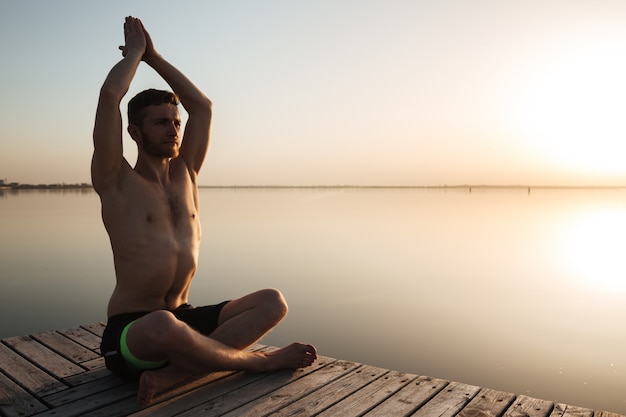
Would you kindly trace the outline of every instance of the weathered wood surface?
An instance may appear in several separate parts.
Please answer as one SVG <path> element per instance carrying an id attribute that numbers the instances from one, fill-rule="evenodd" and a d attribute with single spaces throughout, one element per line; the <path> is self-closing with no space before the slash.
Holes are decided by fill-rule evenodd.
<path id="1" fill-rule="evenodd" d="M 100 339 L 104 326 L 100 322 L 74 328 L 3 339 L 0 345 L 0 415 L 7 417 L 49 416 L 62 417 L 83 416 L 104 417 L 127 416 L 141 417 L 242 416 L 349 416 L 495 417 L 624 417 L 611 413 L 591 410 L 430 377 L 407 374 L 322 356 L 311 368 L 252 375 L 239 372 L 216 372 L 186 383 L 160 395 L 150 407 L 141 407 L 135 402 L 136 386 L 112 375 L 105 367 L 99 352 Z M 273 349 L 257 345 L 257 349 Z"/>

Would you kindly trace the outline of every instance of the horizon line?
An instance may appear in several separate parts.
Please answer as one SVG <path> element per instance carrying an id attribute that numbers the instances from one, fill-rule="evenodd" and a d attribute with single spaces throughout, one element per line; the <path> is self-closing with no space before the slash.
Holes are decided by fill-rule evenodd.
<path id="1" fill-rule="evenodd" d="M 246 185 L 198 185 L 198 188 L 626 188 L 626 185 L 559 185 L 555 184 L 551 185 L 513 184 L 506 184 L 502 185 L 492 184 L 454 184 L 450 185 L 446 184 L 434 185 L 370 185 L 338 184 L 299 185 L 289 185 L 271 184 L 259 185 L 250 184 Z"/>
<path id="2" fill-rule="evenodd" d="M 366 185 L 344 184 L 291 185 L 281 184 L 274 184 L 218 185 L 200 184 L 197 188 L 302 188 L 306 189 L 321 188 L 386 188 L 409 189 L 444 189 L 449 188 L 453 189 L 464 188 L 520 188 L 531 189 L 552 188 L 589 189 L 593 188 L 600 189 L 617 189 L 626 188 L 626 184 L 622 185 L 604 185 L 600 184 L 594 185 L 564 185 L 552 184 L 544 185 L 522 184 L 464 184 L 412 185 L 380 185 L 370 184 Z M 0 187 L 9 188 L 33 188 L 42 187 L 55 188 L 70 187 L 93 188 L 92 184 L 83 182 L 77 183 L 45 183 L 36 184 L 15 182 L 11 183 L 4 182 Z"/>

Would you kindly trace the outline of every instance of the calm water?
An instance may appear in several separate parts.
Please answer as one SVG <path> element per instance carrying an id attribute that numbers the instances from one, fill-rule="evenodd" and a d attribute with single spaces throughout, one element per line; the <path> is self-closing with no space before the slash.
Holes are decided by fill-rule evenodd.
<path id="1" fill-rule="evenodd" d="M 626 415 L 626 302 L 626 190 L 479 190 L 305 189 L 202 189 L 201 196 L 204 237 L 200 265 L 192 291 L 192 304 L 212 303 L 266 287 L 280 287 L 290 303 L 289 317 L 263 342 L 280 346 L 295 339 L 315 343 L 321 354 L 417 374 L 428 375 Z M 107 298 L 113 287 L 113 267 L 109 242 L 99 217 L 99 200 L 93 191 L 25 191 L 0 193 L 0 338 L 104 320 Z"/>

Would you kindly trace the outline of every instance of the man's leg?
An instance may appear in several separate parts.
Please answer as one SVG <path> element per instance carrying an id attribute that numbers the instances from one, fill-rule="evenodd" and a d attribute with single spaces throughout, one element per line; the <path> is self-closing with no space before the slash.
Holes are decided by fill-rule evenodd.
<path id="1" fill-rule="evenodd" d="M 263 372 L 286 368 L 294 368 L 310 365 L 308 358 L 312 347 L 297 343 L 293 345 L 304 347 L 302 349 L 294 348 L 290 350 L 293 355 L 273 355 L 278 351 L 270 353 L 252 352 L 231 347 L 211 337 L 203 336 L 178 319 L 171 313 L 167 311 L 155 311 L 137 320 L 129 330 L 127 336 L 127 342 L 129 349 L 138 360 L 157 361 L 165 360 L 191 372 L 197 371 L 204 372 L 227 370 L 241 370 L 249 372 Z"/>
<path id="2" fill-rule="evenodd" d="M 210 334 L 211 338 L 237 349 L 244 349 L 259 340 L 279 323 L 286 315 L 288 311 L 287 303 L 283 296 L 278 290 L 268 289 L 258 291 L 232 301 L 225 305 L 220 313 L 216 330 Z"/>
<path id="3" fill-rule="evenodd" d="M 127 342 L 130 351 L 139 359 L 151 361 L 167 360 L 170 364 L 163 369 L 144 371 L 140 380 L 138 399 L 143 404 L 149 403 L 157 392 L 179 382 L 185 377 L 200 373 L 224 370 L 241 370 L 251 372 L 263 372 L 281 369 L 292 369 L 309 366 L 316 360 L 316 352 L 314 346 L 296 343 L 272 352 L 251 352 L 232 347 L 210 337 L 203 336 L 178 319 L 169 311 L 157 311 L 148 314 L 135 322 L 128 331 Z M 230 317 L 227 310 L 225 323 L 236 318 L 236 316 Z M 249 300 L 234 305 L 246 306 Z M 249 332 L 248 341 L 252 338 L 254 332 Z M 250 309 L 244 309 L 243 314 Z M 239 341 L 243 343 L 243 337 Z"/>

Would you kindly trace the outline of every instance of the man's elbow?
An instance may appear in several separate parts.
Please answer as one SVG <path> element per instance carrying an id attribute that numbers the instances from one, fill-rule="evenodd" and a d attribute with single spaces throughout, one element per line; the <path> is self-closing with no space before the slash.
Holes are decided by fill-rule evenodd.
<path id="1" fill-rule="evenodd" d="M 203 95 L 201 100 L 200 101 L 199 105 L 202 111 L 211 114 L 212 112 L 212 101 L 207 97 Z"/>
<path id="2" fill-rule="evenodd" d="M 99 97 L 100 101 L 104 101 L 116 103 L 120 103 L 126 91 L 122 91 L 118 88 L 116 86 L 105 83 L 101 88 Z"/>
<path id="3" fill-rule="evenodd" d="M 181 100 L 183 107 L 189 112 L 200 114 L 212 114 L 212 103 L 210 99 L 203 94 L 200 94 L 192 100 Z"/>

